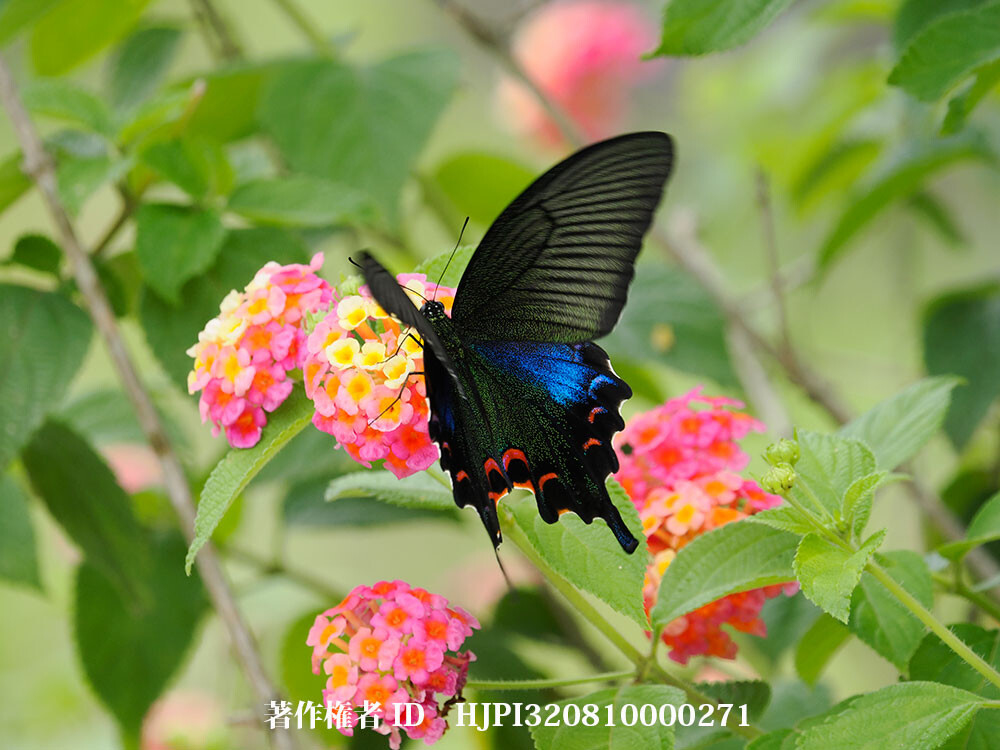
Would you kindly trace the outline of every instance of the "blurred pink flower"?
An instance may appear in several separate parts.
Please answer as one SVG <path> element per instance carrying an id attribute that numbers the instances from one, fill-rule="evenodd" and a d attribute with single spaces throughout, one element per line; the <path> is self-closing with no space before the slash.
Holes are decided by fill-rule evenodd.
<path id="1" fill-rule="evenodd" d="M 159 484 L 162 480 L 162 471 L 160 463 L 152 449 L 148 446 L 135 443 L 113 443 L 102 447 L 101 452 L 114 474 L 119 485 L 130 495 Z"/>
<path id="2" fill-rule="evenodd" d="M 660 62 L 643 62 L 640 56 L 652 49 L 656 41 L 656 30 L 635 5 L 607 0 L 569 0 L 545 4 L 518 29 L 513 42 L 513 55 L 528 76 L 580 129 L 587 139 L 596 140 L 612 134 L 618 129 L 626 111 L 631 88 L 660 66 Z M 531 135 L 546 145 L 561 146 L 563 139 L 558 128 L 533 95 L 522 83 L 506 76 L 501 80 L 497 93 L 498 108 L 519 132 Z"/>
<path id="3" fill-rule="evenodd" d="M 202 693 L 178 690 L 169 693 L 159 699 L 148 712 L 142 725 L 140 745 L 141 750 L 213 750 L 227 746 L 225 717 L 221 705 L 213 696 Z"/>

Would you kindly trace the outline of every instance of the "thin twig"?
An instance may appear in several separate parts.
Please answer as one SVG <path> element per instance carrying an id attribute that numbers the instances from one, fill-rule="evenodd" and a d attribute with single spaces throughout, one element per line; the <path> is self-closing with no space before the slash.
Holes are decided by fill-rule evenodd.
<path id="1" fill-rule="evenodd" d="M 302 33 L 310 42 L 315 50 L 319 53 L 330 58 L 336 58 L 338 53 L 334 45 L 317 29 L 317 25 L 294 0 L 272 0 L 276 5 L 283 11 L 289 19 Z"/>
<path id="2" fill-rule="evenodd" d="M 769 181 L 762 169 L 758 169 L 756 175 L 756 192 L 769 268 L 769 275 L 774 302 L 777 312 L 781 348 L 787 350 L 792 348 L 788 314 L 780 276 L 780 265 L 772 201 Z"/>
<path id="3" fill-rule="evenodd" d="M 122 204 L 118 214 L 102 236 L 97 242 L 91 252 L 92 257 L 98 258 L 103 256 L 115 238 L 131 217 L 135 210 L 136 206 L 136 202 L 127 192 L 121 192 Z"/>
<path id="4" fill-rule="evenodd" d="M 180 521 L 182 530 L 189 541 L 193 536 L 195 507 L 187 479 L 149 394 L 141 381 L 123 339 L 107 297 L 88 254 L 83 248 L 58 192 L 54 166 L 21 100 L 9 68 L 4 60 L 0 60 L 0 95 L 24 154 L 24 170 L 37 184 L 58 229 L 63 249 L 70 261 L 78 289 L 104 343 L 148 442 L 156 454 L 162 468 L 165 488 Z M 255 697 L 261 707 L 278 698 L 278 692 L 266 674 L 254 639 L 236 604 L 214 548 L 207 544 L 198 559 L 199 572 L 215 609 L 227 628 L 238 659 L 254 691 Z M 293 747 L 290 733 L 276 732 L 270 734 L 274 747 L 284 750 Z"/>
<path id="5" fill-rule="evenodd" d="M 194 12 L 204 26 L 211 30 L 218 42 L 218 53 L 223 60 L 238 60 L 245 57 L 244 48 L 237 38 L 235 32 L 211 0 L 191 0 Z"/>

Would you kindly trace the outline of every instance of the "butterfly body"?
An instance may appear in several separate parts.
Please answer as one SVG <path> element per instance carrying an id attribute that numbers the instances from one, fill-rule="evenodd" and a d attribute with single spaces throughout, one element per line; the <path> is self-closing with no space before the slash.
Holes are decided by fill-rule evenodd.
<path id="1" fill-rule="evenodd" d="M 632 552 L 639 544 L 623 522 L 605 487 L 605 478 L 619 468 L 611 437 L 625 425 L 618 410 L 632 390 L 612 369 L 605 351 L 590 340 L 610 331 L 620 315 L 637 254 L 670 170 L 672 150 L 670 138 L 662 133 L 637 133 L 596 144 L 570 157 L 537 180 L 496 219 L 471 260 L 460 282 L 451 316 L 433 299 L 417 310 L 393 277 L 366 253 L 361 264 L 369 289 L 383 308 L 417 331 L 424 345 L 424 370 L 431 413 L 429 431 L 441 450 L 441 466 L 450 473 L 457 505 L 474 505 L 495 546 L 501 541 L 495 503 L 516 486 L 533 491 L 543 521 L 555 523 L 562 512 L 573 511 L 589 524 L 596 516 L 604 519 L 625 551 Z"/>

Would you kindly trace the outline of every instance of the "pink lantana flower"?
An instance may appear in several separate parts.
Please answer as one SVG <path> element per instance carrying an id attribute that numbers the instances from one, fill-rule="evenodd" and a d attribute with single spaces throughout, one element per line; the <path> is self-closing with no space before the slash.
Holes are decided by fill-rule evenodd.
<path id="1" fill-rule="evenodd" d="M 765 492 L 754 482 L 735 473 L 745 468 L 749 459 L 736 443 L 752 431 L 762 431 L 764 426 L 739 410 L 744 405 L 731 399 L 705 397 L 699 388 L 633 418 L 616 438 L 621 467 L 616 476 L 637 507 L 652 557 L 644 583 L 644 602 L 647 612 L 655 605 L 661 578 L 682 547 L 696 537 L 715 528 L 779 504 L 782 498 Z M 671 648 L 670 657 L 685 665 L 692 655 L 711 655 L 734 659 L 737 645 L 722 628 L 723 624 L 761 637 L 767 633 L 759 614 L 767 598 L 797 592 L 797 584 L 790 583 L 734 594 L 710 603 L 671 622 L 663 629 L 663 641 Z"/>
<path id="2" fill-rule="evenodd" d="M 329 676 L 323 693 L 324 701 L 335 708 L 338 701 L 351 710 L 378 705 L 374 713 L 382 719 L 377 731 L 388 736 L 390 748 L 398 748 L 404 735 L 432 744 L 447 730 L 446 707 L 459 700 L 466 681 L 469 663 L 476 658 L 470 651 L 459 651 L 464 640 L 479 624 L 475 617 L 458 607 L 451 607 L 445 598 L 399 580 L 357 587 L 338 605 L 318 615 L 305 641 L 312 649 L 313 672 L 319 674 L 321 669 Z M 396 724 L 396 704 L 419 703 L 423 709 L 423 719 L 408 726 L 404 713 Z M 353 734 L 356 720 L 339 730 L 348 737 Z"/>

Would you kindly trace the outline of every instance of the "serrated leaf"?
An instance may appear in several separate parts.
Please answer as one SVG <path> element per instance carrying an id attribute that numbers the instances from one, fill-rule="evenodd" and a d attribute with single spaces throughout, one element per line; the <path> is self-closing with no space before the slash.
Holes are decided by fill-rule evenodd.
<path id="1" fill-rule="evenodd" d="M 951 560 L 961 560 L 972 548 L 1000 539 L 1000 493 L 997 493 L 984 503 L 979 509 L 967 528 L 965 539 L 943 545 L 937 548 L 938 553 Z"/>
<path id="2" fill-rule="evenodd" d="M 361 222 L 370 218 L 373 211 L 368 199 L 363 193 L 347 185 L 308 175 L 291 175 L 291 176 L 253 180 L 238 187 L 229 198 L 228 209 L 244 217 L 260 223 L 294 227 L 320 227 Z"/>
<path id="3" fill-rule="evenodd" d="M 890 475 L 885 471 L 878 471 L 860 478 L 854 481 L 846 492 L 843 499 L 842 517 L 851 528 L 854 538 L 860 538 L 864 531 L 872 508 L 875 491 L 898 475 Z"/>
<path id="4" fill-rule="evenodd" d="M 383 502 L 402 507 L 435 510 L 454 510 L 456 506 L 451 491 L 440 484 L 422 471 L 400 480 L 388 471 L 361 471 L 347 474 L 330 482 L 325 495 L 327 501 L 333 501 L 345 498 L 373 498 Z"/>
<path id="5" fill-rule="evenodd" d="M 57 408 L 88 349 L 92 327 L 89 319 L 84 312 L 60 295 L 12 285 L 0 284 L 0 470 L 6 466 L 48 413 Z"/>
<path id="6" fill-rule="evenodd" d="M 771 698 L 771 689 L 769 684 L 762 680 L 726 680 L 728 681 L 700 682 L 695 684 L 696 688 L 701 692 L 713 698 L 719 703 L 729 703 L 735 706 L 747 705 L 747 715 L 753 722 L 766 710 Z"/>
<path id="7" fill-rule="evenodd" d="M 835 653 L 846 641 L 850 636 L 850 631 L 845 625 L 824 612 L 803 635 L 797 645 L 794 659 L 796 671 L 800 678 L 810 686 L 815 685 L 821 674 Z"/>
<path id="8" fill-rule="evenodd" d="M 851 631 L 900 670 L 904 670 L 910 657 L 924 635 L 926 627 L 879 582 L 866 571 L 855 591 L 851 603 L 851 614 L 848 624 Z M 926 607 L 931 607 L 933 599 L 933 585 L 927 565 L 919 554 L 904 549 L 876 555 L 876 560 L 886 572 Z"/>
<path id="9" fill-rule="evenodd" d="M 650 615 L 651 622 L 658 629 L 686 613 L 729 594 L 793 580 L 792 564 L 799 536 L 742 520 L 729 523 L 695 538 L 681 549 L 662 577 L 657 602 Z"/>
<path id="10" fill-rule="evenodd" d="M 123 41 L 111 58 L 108 69 L 108 89 L 110 102 L 116 110 L 129 110 L 144 100 L 157 88 L 173 60 L 184 31 L 177 26 L 157 25 L 138 29 Z"/>
<path id="11" fill-rule="evenodd" d="M 990 700 L 1000 699 L 1000 689 L 988 681 L 931 632 L 925 637 L 909 661 L 910 679 L 932 681 L 967 690 Z M 990 710 L 978 713 L 967 727 L 941 746 L 940 750 L 988 750 L 1000 734 L 1000 711 Z M 986 629 L 970 623 L 958 623 L 948 628 L 975 652 L 994 668 L 1000 669 L 1000 631 Z"/>
<path id="12" fill-rule="evenodd" d="M 951 374 L 961 376 L 965 381 L 954 393 L 944 424 L 945 431 L 956 448 L 963 449 L 992 403 L 1000 393 L 1000 284 L 994 282 L 942 295 L 929 304 L 924 315 L 924 360 L 928 373 L 935 375 Z"/>
<path id="13" fill-rule="evenodd" d="M 124 35 L 138 19 L 150 0 L 63 0 L 57 12 L 51 12 L 41 17 L 32 30 L 30 45 L 30 55 L 35 70 L 41 75 L 54 76 L 63 74 L 85 61 Z"/>
<path id="14" fill-rule="evenodd" d="M 509 158 L 488 153 L 474 152 L 461 152 L 450 156 L 435 169 L 433 177 L 435 185 L 461 217 L 468 216 L 472 222 L 485 225 L 491 223 L 510 202 L 531 182 L 535 175 L 533 170 Z"/>
<path id="15" fill-rule="evenodd" d="M 967 691 L 931 682 L 911 682 L 890 686 L 852 699 L 846 708 L 834 707 L 824 722 L 806 729 L 798 740 L 797 750 L 884 750 L 889 747 L 908 748 L 935 748 L 964 727 L 972 718 L 983 703 L 983 699 Z"/>
<path id="16" fill-rule="evenodd" d="M 140 320 L 151 349 L 175 384 L 186 392 L 186 379 L 193 362 L 185 352 L 197 339 L 198 334 L 209 320 L 219 314 L 219 304 L 230 290 L 244 288 L 264 264 L 272 260 L 281 264 L 308 262 L 308 249 L 300 238 L 285 231 L 272 228 L 229 230 L 213 267 L 184 284 L 180 294 L 181 306 L 174 307 L 147 288 L 143 289 L 139 305 Z"/>
<path id="17" fill-rule="evenodd" d="M 555 524 L 548 524 L 539 517 L 536 501 L 532 497 L 509 503 L 517 524 L 538 554 L 561 575 L 578 588 L 591 594 L 644 627 L 648 625 L 643 605 L 642 588 L 649 555 L 644 543 L 633 554 L 625 554 L 603 520 L 597 520 L 588 526 L 574 513 L 563 514 Z M 607 483 L 608 492 L 628 528 L 637 539 L 645 538 L 635 506 L 618 483 L 610 478 Z"/>
<path id="18" fill-rule="evenodd" d="M 747 743 L 745 750 L 785 750 L 785 744 L 789 739 L 794 737 L 795 731 L 787 728 L 785 729 L 779 729 L 758 737 Z"/>
<path id="19" fill-rule="evenodd" d="M 188 550 L 184 567 L 189 574 L 198 550 L 208 541 L 212 533 L 234 501 L 269 460 L 297 434 L 309 424 L 314 411 L 311 401 L 299 390 L 293 390 L 287 400 L 277 409 L 269 414 L 259 442 L 250 449 L 234 449 L 224 456 L 212 471 L 205 483 L 200 496 L 195 523 L 195 535 Z"/>
<path id="20" fill-rule="evenodd" d="M 611 334 L 601 341 L 614 361 L 628 360 L 638 363 L 658 363 L 701 376 L 708 376 L 721 385 L 739 385 L 732 366 L 727 343 L 725 318 L 715 303 L 692 277 L 684 271 L 662 264 L 644 263 L 639 266 L 621 319 Z"/>
<path id="21" fill-rule="evenodd" d="M 0 475 L 0 546 L 0 578 L 8 582 L 24 585 L 41 590 L 41 580 L 39 575 L 35 536 L 27 501 L 23 492 L 10 475 Z"/>
<path id="22" fill-rule="evenodd" d="M 144 602 L 150 595 L 141 585 L 151 563 L 141 529 L 133 514 L 128 497 L 118 484 L 110 469 L 85 441 L 60 422 L 48 421 L 37 431 L 22 453 L 22 460 L 34 491 L 42 499 L 52 516 L 80 548 L 89 562 L 98 568 L 126 594 Z"/>
<path id="23" fill-rule="evenodd" d="M 802 536 L 814 532 L 816 527 L 805 519 L 799 511 L 790 505 L 785 504 L 778 507 L 764 510 L 746 518 L 747 522 L 760 523 L 781 530 Z"/>
<path id="24" fill-rule="evenodd" d="M 155 142 L 146 147 L 140 154 L 141 161 L 155 172 L 196 199 L 200 199 L 209 194 L 226 194 L 232 186 L 233 172 L 220 145 L 206 139 L 188 137 Z"/>
<path id="25" fill-rule="evenodd" d="M 989 146 L 980 138 L 971 134 L 961 134 L 948 138 L 937 138 L 931 141 L 905 145 L 873 179 L 849 195 L 845 208 L 824 241 L 820 251 L 819 261 L 820 271 L 828 268 L 848 250 L 850 241 L 888 206 L 898 200 L 909 197 L 934 175 L 957 163 L 971 159 L 993 164 L 996 158 Z"/>
<path id="26" fill-rule="evenodd" d="M 980 66 L 1000 59 L 1000 2 L 994 1 L 966 10 L 943 15 L 932 21 L 910 39 L 898 62 L 889 75 L 888 83 L 901 87 L 911 95 L 924 101 L 933 101 L 940 98 Z"/>
<path id="27" fill-rule="evenodd" d="M 638 721 L 631 727 L 625 725 L 620 718 L 623 706 L 631 705 L 640 711 L 644 705 L 652 705 L 658 708 L 668 704 L 678 706 L 684 702 L 684 694 L 677 688 L 660 685 L 625 685 L 620 688 L 602 690 L 587 695 L 560 701 L 556 705 L 563 706 L 574 704 L 582 708 L 590 703 L 597 707 L 599 720 L 595 726 L 586 726 L 581 723 L 574 726 L 560 723 L 556 726 L 545 726 L 544 722 L 530 730 L 537 750 L 632 750 L 639 747 L 645 750 L 672 750 L 674 743 L 673 727 L 661 725 L 658 719 L 653 726 L 644 726 Z M 612 706 L 613 725 L 609 726 L 606 720 L 607 706 Z"/>
<path id="28" fill-rule="evenodd" d="M 890 471 L 914 456 L 921 447 L 939 430 L 945 419 L 951 399 L 951 392 L 960 382 L 957 378 L 945 376 L 927 378 L 912 385 L 895 395 L 881 402 L 840 429 L 838 434 L 859 440 L 869 447 L 875 456 L 877 468 Z"/>
<path id="29" fill-rule="evenodd" d="M 77 571 L 73 612 L 77 651 L 87 679 L 99 699 L 112 712 L 126 736 L 135 741 L 147 711 L 179 669 L 193 642 L 199 620 L 207 608 L 207 600 L 199 578 L 185 578 L 177 564 L 184 552 L 184 542 L 177 536 L 150 539 L 144 531 L 141 543 L 149 549 L 151 565 L 142 575 L 141 583 L 152 593 L 147 602 L 140 603 L 123 595 L 101 568 L 86 560 Z"/>
<path id="30" fill-rule="evenodd" d="M 800 503 L 822 515 L 834 518 L 839 516 L 843 497 L 856 479 L 872 473 L 875 469 L 875 459 L 870 450 L 862 443 L 854 439 L 802 430 L 796 430 L 796 439 L 799 445 L 800 457 L 794 467 L 799 479 L 791 491 Z M 812 496 L 803 489 L 803 483 L 812 491 Z M 814 497 L 819 500 L 820 506 L 816 507 Z"/>
<path id="31" fill-rule="evenodd" d="M 672 0 L 667 4 L 664 16 L 662 37 L 659 48 L 652 54 L 661 55 L 699 55 L 729 49 L 743 44 L 760 32 L 791 4 L 791 0 Z"/>
<path id="32" fill-rule="evenodd" d="M 191 278 L 212 267 L 223 245 L 226 232 L 218 216 L 210 211 L 165 204 L 144 204 L 136 214 L 136 252 L 145 282 L 168 302 L 179 305 L 181 287 Z"/>
<path id="33" fill-rule="evenodd" d="M 896 13 L 893 28 L 893 42 L 897 51 L 901 51 L 914 36 L 942 15 L 967 9 L 982 4 L 985 0 L 902 0 Z"/>
<path id="34" fill-rule="evenodd" d="M 20 236 L 15 244 L 14 251 L 8 262 L 31 268 L 50 275 L 57 276 L 62 259 L 62 251 L 53 241 L 44 235 L 36 234 L 28 234 Z"/>
<path id="35" fill-rule="evenodd" d="M 261 103 L 260 118 L 295 171 L 353 186 L 370 196 L 392 222 L 398 215 L 398 196 L 414 162 L 457 82 L 457 66 L 453 54 L 434 51 L 420 51 L 394 57 L 367 68 L 357 68 L 333 60 L 306 60 L 289 64 L 276 75 Z"/>
<path id="36" fill-rule="evenodd" d="M 91 93 L 66 80 L 50 80 L 40 79 L 32 82 L 23 88 L 21 92 L 25 107 L 34 114 L 41 115 L 79 125 L 94 132 L 107 136 L 113 132 L 111 116 L 103 102 Z"/>
<path id="37" fill-rule="evenodd" d="M 803 538 L 795 555 L 794 568 L 796 577 L 801 585 L 803 594 L 825 611 L 845 624 L 849 618 L 851 596 L 860 579 L 863 570 L 885 537 L 887 531 L 883 529 L 872 536 L 856 551 L 846 549 L 817 534 L 810 534 Z"/>

